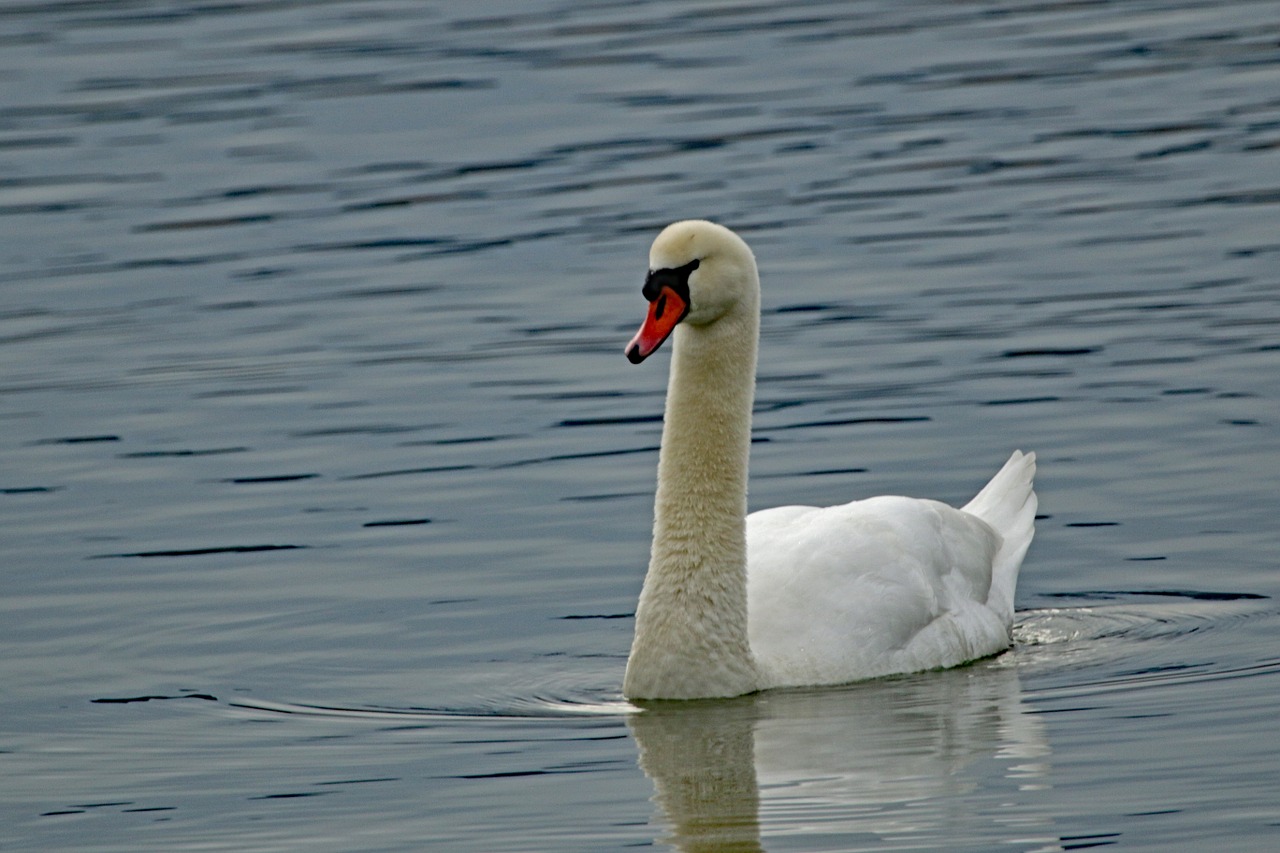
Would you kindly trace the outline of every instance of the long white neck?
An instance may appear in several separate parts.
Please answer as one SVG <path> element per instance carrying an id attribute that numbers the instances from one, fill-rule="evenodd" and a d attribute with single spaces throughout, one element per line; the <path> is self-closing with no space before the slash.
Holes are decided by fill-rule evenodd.
<path id="1" fill-rule="evenodd" d="M 745 521 L 748 464 L 759 323 L 758 279 L 745 297 L 714 322 L 704 326 L 681 325 L 676 329 L 661 444 L 651 558 L 636 615 L 635 635 L 623 685 L 624 695 L 635 698 L 691 698 L 740 695 L 757 689 L 757 673 L 748 642 Z"/>

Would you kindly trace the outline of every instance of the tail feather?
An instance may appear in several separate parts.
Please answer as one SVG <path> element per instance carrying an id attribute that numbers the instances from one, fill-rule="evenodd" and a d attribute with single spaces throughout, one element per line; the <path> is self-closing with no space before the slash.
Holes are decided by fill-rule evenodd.
<path id="1" fill-rule="evenodd" d="M 1035 454 L 1015 451 L 1003 467 L 962 510 L 985 520 L 1002 538 L 1002 544 L 993 561 L 992 582 L 987 604 L 1007 620 L 1012 618 L 1014 596 L 1020 566 L 1034 535 L 1034 522 L 1038 501 L 1034 490 Z"/>

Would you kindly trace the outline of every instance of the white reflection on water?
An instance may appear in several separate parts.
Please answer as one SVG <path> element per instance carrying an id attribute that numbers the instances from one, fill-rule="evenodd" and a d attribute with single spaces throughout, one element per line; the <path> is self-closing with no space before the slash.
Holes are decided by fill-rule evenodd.
<path id="1" fill-rule="evenodd" d="M 746 851 L 765 849 L 760 839 L 774 834 L 876 839 L 886 842 L 911 838 L 1007 839 L 1011 823 L 1051 844 L 1058 839 L 1049 829 L 1050 820 L 1021 810 L 990 811 L 1003 793 L 1044 786 L 1050 751 L 1042 721 L 1025 707 L 1018 675 L 1012 668 L 981 664 L 957 670 L 870 683 L 839 690 L 773 692 L 726 702 L 652 703 L 626 721 L 640 748 L 640 766 L 655 784 L 656 800 L 671 831 L 664 840 L 682 851 Z M 956 811 L 955 803 L 968 801 L 967 809 Z"/>

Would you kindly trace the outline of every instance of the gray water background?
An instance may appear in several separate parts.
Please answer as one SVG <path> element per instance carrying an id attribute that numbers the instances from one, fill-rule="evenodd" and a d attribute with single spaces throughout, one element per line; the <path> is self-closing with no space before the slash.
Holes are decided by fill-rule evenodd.
<path id="1" fill-rule="evenodd" d="M 6 3 L 0 14 L 0 848 L 8 850 L 460 851 L 745 850 L 1272 850 L 1280 837 L 1280 580 L 1275 485 L 1280 478 L 1280 9 L 1274 2 L 286 2 L 184 2 Z M 1017 446 L 1040 454 L 1041 520 L 1019 587 L 1016 649 L 957 671 L 633 712 L 618 695 L 647 548 L 666 356 L 632 368 L 621 348 L 640 321 L 647 244 L 668 220 L 713 217 L 740 230 L 756 249 L 766 287 L 751 504 L 830 503 L 886 492 L 964 502 Z"/>

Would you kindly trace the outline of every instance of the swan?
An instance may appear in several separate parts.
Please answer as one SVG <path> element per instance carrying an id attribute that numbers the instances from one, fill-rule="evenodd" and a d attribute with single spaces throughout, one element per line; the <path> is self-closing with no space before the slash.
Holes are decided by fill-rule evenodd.
<path id="1" fill-rule="evenodd" d="M 645 320 L 624 351 L 630 362 L 639 364 L 674 336 L 659 459 L 651 555 L 635 616 L 634 637 L 623 681 L 623 695 L 632 700 L 730 697 L 775 688 L 842 684 L 881 676 L 957 666 L 1008 649 L 1017 575 L 1033 535 L 1037 499 L 1033 489 L 1036 456 L 1015 451 L 998 473 L 961 510 L 933 500 L 884 495 L 831 507 L 785 506 L 746 514 L 747 474 L 759 328 L 760 283 L 753 252 L 735 232 L 712 222 L 691 219 L 666 226 L 653 242 L 643 293 L 649 304 Z"/>

